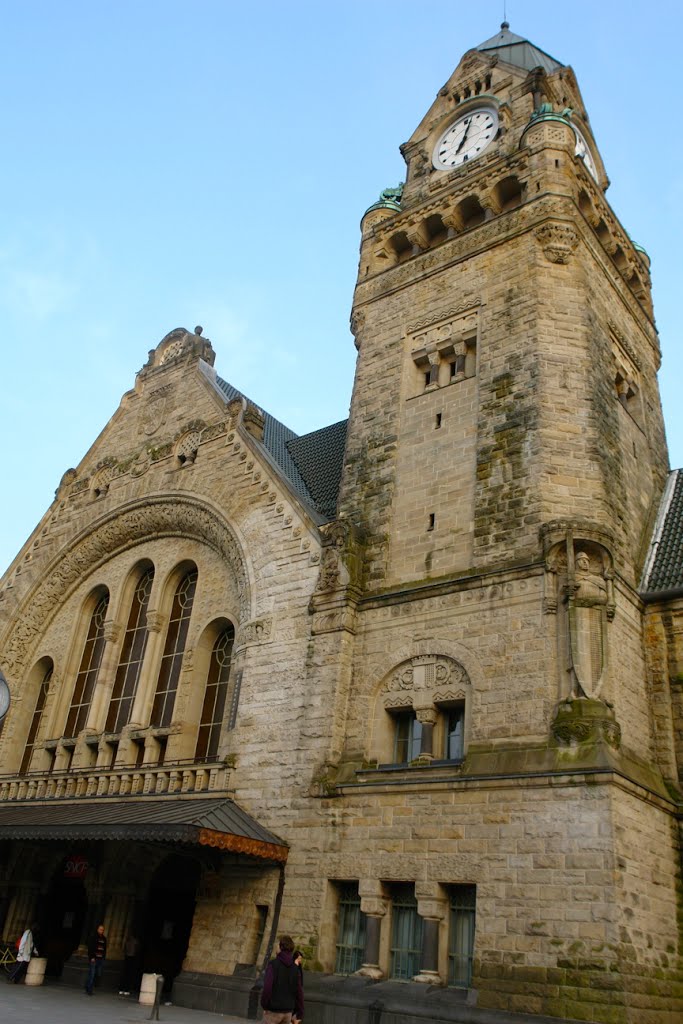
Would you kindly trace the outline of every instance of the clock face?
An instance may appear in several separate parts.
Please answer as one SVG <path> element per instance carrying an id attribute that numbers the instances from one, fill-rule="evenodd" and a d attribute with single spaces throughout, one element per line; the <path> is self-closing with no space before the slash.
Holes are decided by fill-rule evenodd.
<path id="1" fill-rule="evenodd" d="M 2 721 L 9 710 L 10 702 L 10 690 L 3 673 L 0 670 L 0 721 Z"/>
<path id="2" fill-rule="evenodd" d="M 587 169 L 593 178 L 598 181 L 598 173 L 588 145 L 584 137 L 575 125 L 572 124 L 576 137 L 575 155 L 582 159 Z"/>
<path id="3" fill-rule="evenodd" d="M 479 107 L 471 110 L 456 120 L 439 139 L 433 153 L 433 164 L 436 169 L 447 170 L 457 167 L 480 156 L 496 137 L 499 121 L 497 111 L 490 107 Z"/>

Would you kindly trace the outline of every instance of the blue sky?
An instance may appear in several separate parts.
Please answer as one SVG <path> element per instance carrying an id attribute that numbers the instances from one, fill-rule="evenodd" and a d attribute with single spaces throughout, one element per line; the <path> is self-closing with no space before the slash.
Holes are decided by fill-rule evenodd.
<path id="1" fill-rule="evenodd" d="M 0 503 L 0 571 L 8 565 L 49 505 L 63 471 L 79 462 L 154 347 L 171 328 L 201 324 L 216 349 L 218 373 L 300 433 L 347 416 L 356 350 L 347 326 L 357 265 L 360 217 L 383 188 L 403 180 L 400 150 L 465 51 L 495 33 L 502 18 L 502 2 L 344 0 L 235 3 L 224 0 L 88 0 L 2 0 L 3 215 L 0 239 L 0 321 L 3 338 L 3 499 Z M 678 111 L 678 59 L 665 51 L 667 37 L 679 32 L 680 6 L 661 0 L 646 5 L 578 0 L 569 6 L 507 0 L 510 27 L 575 69 L 612 186 L 607 198 L 629 234 L 646 247 L 652 259 L 655 306 L 664 357 L 661 380 L 672 466 L 683 466 L 683 364 L 678 314 L 683 228 L 683 156 Z"/>

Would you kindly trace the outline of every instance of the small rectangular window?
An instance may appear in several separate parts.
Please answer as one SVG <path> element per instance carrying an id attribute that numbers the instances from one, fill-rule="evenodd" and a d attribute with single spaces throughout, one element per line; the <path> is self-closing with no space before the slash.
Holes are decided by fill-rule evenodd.
<path id="1" fill-rule="evenodd" d="M 417 914 L 417 902 L 413 883 L 393 886 L 392 894 L 391 964 L 390 977 L 398 979 L 409 980 L 419 973 L 422 952 L 423 926 L 422 918 Z"/>
<path id="2" fill-rule="evenodd" d="M 442 424 L 442 414 L 437 412 L 436 416 L 435 425 L 435 429 L 440 429 Z"/>
<path id="3" fill-rule="evenodd" d="M 472 964 L 474 948 L 476 897 L 476 885 L 455 885 L 451 887 L 450 902 L 449 941 L 449 985 L 456 987 L 469 987 L 472 979 Z"/>
<path id="4" fill-rule="evenodd" d="M 366 919 L 361 910 L 361 903 L 357 882 L 339 884 L 338 923 L 336 949 L 335 974 L 350 975 L 359 970 L 362 964 L 365 945 L 365 929 Z"/>
<path id="5" fill-rule="evenodd" d="M 435 514 L 430 512 L 429 517 L 427 530 L 432 532 L 435 528 Z"/>

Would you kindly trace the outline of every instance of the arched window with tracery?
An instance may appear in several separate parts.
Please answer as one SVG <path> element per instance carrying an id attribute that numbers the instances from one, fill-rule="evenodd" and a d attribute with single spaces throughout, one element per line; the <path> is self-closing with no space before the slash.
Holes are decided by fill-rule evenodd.
<path id="1" fill-rule="evenodd" d="M 107 732 L 118 732 L 129 722 L 138 685 L 148 638 L 147 613 L 154 575 L 154 568 L 150 567 L 141 575 L 134 592 L 111 697 L 105 728 Z"/>
<path id="2" fill-rule="evenodd" d="M 216 757 L 226 708 L 234 634 L 233 626 L 229 626 L 218 636 L 211 652 L 205 693 L 198 734 L 195 756 L 196 760 Z"/>
<path id="3" fill-rule="evenodd" d="M 197 569 L 193 569 L 185 574 L 178 585 L 174 597 L 157 684 L 150 724 L 157 727 L 167 727 L 171 724 L 183 657 L 185 650 L 189 625 L 198 577 Z"/>
<path id="4" fill-rule="evenodd" d="M 65 737 L 75 737 L 85 727 L 97 680 L 105 646 L 104 625 L 109 603 L 109 595 L 107 591 L 98 601 L 91 615 L 87 636 L 77 676 L 64 734 Z"/>
<path id="5" fill-rule="evenodd" d="M 46 704 L 50 683 L 53 673 L 53 662 L 48 659 L 41 670 L 41 681 L 39 687 L 37 699 L 31 721 L 20 768 L 20 773 L 23 774 L 29 770 L 36 739 L 40 726 L 44 709 Z"/>

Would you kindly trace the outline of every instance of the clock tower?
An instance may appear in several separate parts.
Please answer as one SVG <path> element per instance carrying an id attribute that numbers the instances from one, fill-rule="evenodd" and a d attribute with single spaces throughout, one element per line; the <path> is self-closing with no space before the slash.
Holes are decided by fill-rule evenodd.
<path id="1" fill-rule="evenodd" d="M 465 55 L 402 150 L 408 176 L 401 193 L 390 189 L 365 213 L 352 325 L 359 351 L 340 510 L 361 524 L 368 537 L 369 587 L 385 587 L 540 558 L 539 532 L 545 524 L 570 516 L 611 532 L 619 569 L 633 586 L 638 578 L 656 496 L 663 488 L 668 461 L 656 377 L 660 356 L 651 304 L 648 256 L 629 237 L 604 198 L 609 183 L 573 70 L 502 26 L 500 32 Z"/>

